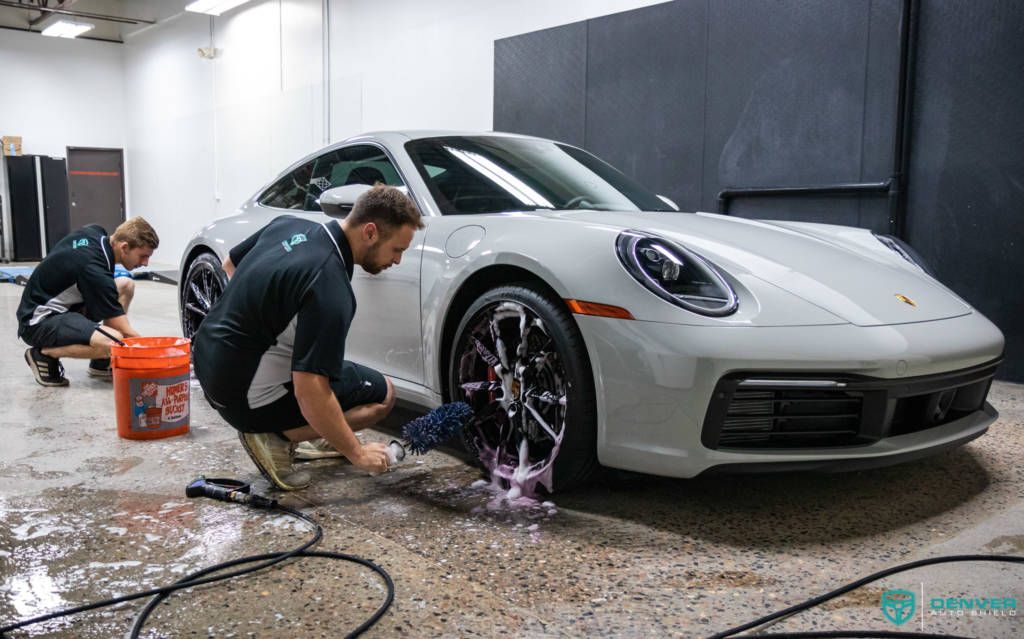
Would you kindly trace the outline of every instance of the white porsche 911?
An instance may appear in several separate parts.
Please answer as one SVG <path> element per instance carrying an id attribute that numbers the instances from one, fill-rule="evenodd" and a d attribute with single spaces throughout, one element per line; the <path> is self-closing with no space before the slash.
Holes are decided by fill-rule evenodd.
<path id="1" fill-rule="evenodd" d="M 190 337 L 227 283 L 219 264 L 230 248 L 278 215 L 343 217 L 361 193 L 377 182 L 405 188 L 426 222 L 399 265 L 373 277 L 357 269 L 353 284 L 360 305 L 346 343 L 346 356 L 390 376 L 401 399 L 427 408 L 453 399 L 467 401 L 477 412 L 465 440 L 498 481 L 557 490 L 583 481 L 601 466 L 675 477 L 691 477 L 707 471 L 839 470 L 880 466 L 938 453 L 982 435 L 998 414 L 985 400 L 1005 343 L 1000 330 L 933 277 L 908 245 L 858 228 L 806 223 L 757 221 L 706 213 L 685 213 L 589 153 L 572 146 L 538 138 L 497 133 L 385 132 L 351 138 L 305 157 L 244 203 L 237 213 L 207 225 L 190 241 L 181 263 L 180 306 L 184 333 Z"/>

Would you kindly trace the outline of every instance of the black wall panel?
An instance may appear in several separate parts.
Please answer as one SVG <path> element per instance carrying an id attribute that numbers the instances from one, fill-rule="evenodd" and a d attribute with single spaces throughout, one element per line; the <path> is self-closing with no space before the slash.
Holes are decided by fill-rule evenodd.
<path id="1" fill-rule="evenodd" d="M 494 130 L 522 133 L 554 139 L 584 147 L 586 114 L 586 23 L 581 22 L 495 41 L 494 104 Z"/>
<path id="2" fill-rule="evenodd" d="M 38 190 L 34 156 L 11 156 L 6 159 L 12 223 L 12 234 L 14 259 L 20 261 L 36 261 L 42 259 L 38 202 Z"/>
<path id="3" fill-rule="evenodd" d="M 885 181 L 893 175 L 899 69 L 901 0 L 680 0 L 496 41 L 494 129 L 551 137 L 586 147 L 651 188 L 675 199 L 684 210 L 716 210 L 721 189 L 764 186 L 800 186 Z M 907 238 L 937 269 L 940 279 L 993 320 L 1008 336 L 1007 359 L 999 377 L 1024 381 L 1024 299 L 1015 283 L 1024 267 L 1024 61 L 1024 3 L 1013 0 L 918 0 L 920 17 L 909 159 Z M 876 195 L 745 197 L 731 200 L 730 213 L 739 216 L 846 224 L 889 233 L 889 202 L 882 192 Z"/>
<path id="4" fill-rule="evenodd" d="M 40 157 L 40 163 L 42 178 L 47 250 L 51 249 L 61 239 L 70 233 L 70 212 L 67 167 L 67 163 L 64 158 Z"/>
<path id="5" fill-rule="evenodd" d="M 725 187 L 790 186 L 885 180 L 890 173 L 863 176 L 863 153 L 870 53 L 871 3 L 861 2 L 786 0 L 753 3 L 749 0 L 721 0 L 710 3 L 708 47 L 707 102 L 704 187 L 701 208 L 716 211 L 718 191 Z M 861 196 L 812 201 L 802 198 L 737 200 L 731 210 L 734 214 L 778 217 L 885 228 L 884 198 L 874 198 L 878 218 L 865 225 L 861 219 Z M 895 99 L 887 104 L 892 122 Z M 895 88 L 895 74 L 884 79 Z"/>
<path id="6" fill-rule="evenodd" d="M 649 10 L 623 13 L 589 21 L 586 94 L 587 98 L 586 148 L 639 180 L 648 187 L 679 202 L 700 202 L 703 145 L 704 91 L 695 89 L 705 85 L 705 46 L 707 7 L 705 0 L 688 0 L 652 6 Z"/>
<path id="7" fill-rule="evenodd" d="M 931 0 L 922 3 L 914 105 L 908 199 L 908 240 L 935 266 L 940 279 L 995 322 L 1007 337 L 1006 361 L 999 376 L 1024 381 L 1024 296 L 1020 282 L 1024 264 L 1024 69 L 1024 5 L 1014 0 L 981 1 L 958 3 Z"/>

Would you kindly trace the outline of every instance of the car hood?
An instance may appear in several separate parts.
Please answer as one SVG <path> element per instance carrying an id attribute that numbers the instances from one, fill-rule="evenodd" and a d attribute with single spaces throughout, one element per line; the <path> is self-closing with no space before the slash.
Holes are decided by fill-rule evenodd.
<path id="1" fill-rule="evenodd" d="M 781 288 L 855 325 L 872 326 L 937 320 L 969 314 L 972 309 L 937 282 L 872 239 L 868 230 L 847 228 L 842 230 L 859 237 L 860 244 L 808 229 L 794 228 L 786 223 L 774 223 L 706 213 L 691 213 L 574 211 L 553 213 L 558 217 L 589 224 L 647 231 L 678 242 L 696 251 L 734 276 L 748 275 Z"/>

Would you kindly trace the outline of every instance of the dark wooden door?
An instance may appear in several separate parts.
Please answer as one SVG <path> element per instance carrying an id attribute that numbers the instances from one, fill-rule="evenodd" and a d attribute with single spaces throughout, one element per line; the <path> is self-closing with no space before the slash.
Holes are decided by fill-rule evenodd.
<path id="1" fill-rule="evenodd" d="M 70 192 L 70 225 L 73 230 L 92 223 L 100 224 L 110 234 L 125 218 L 123 160 L 123 149 L 68 148 L 68 180 Z"/>

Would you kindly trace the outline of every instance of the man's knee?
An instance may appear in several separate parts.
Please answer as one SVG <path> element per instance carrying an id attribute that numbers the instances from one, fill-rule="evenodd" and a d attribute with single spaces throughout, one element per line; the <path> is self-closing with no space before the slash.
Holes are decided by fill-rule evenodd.
<path id="1" fill-rule="evenodd" d="M 386 408 L 386 414 L 390 413 L 394 406 L 396 400 L 394 387 L 390 378 L 385 377 L 385 381 L 387 386 L 387 391 L 385 399 L 382 403 Z"/>
<path id="2" fill-rule="evenodd" d="M 126 277 L 117 277 L 115 280 L 119 299 L 125 304 L 130 303 L 133 298 L 135 289 L 134 279 Z"/>
<path id="3" fill-rule="evenodd" d="M 90 346 L 99 346 L 108 349 L 113 342 L 108 336 L 95 330 L 92 335 L 90 342 Z M 113 336 L 118 340 L 123 339 L 123 334 L 119 331 L 108 326 L 104 325 L 102 330 L 106 333 Z"/>
<path id="4" fill-rule="evenodd" d="M 377 404 L 374 408 L 373 420 L 378 421 L 382 420 L 388 416 L 394 407 L 395 401 L 395 393 L 393 385 L 390 378 L 385 377 L 385 381 L 387 389 L 386 395 L 383 401 Z"/>

